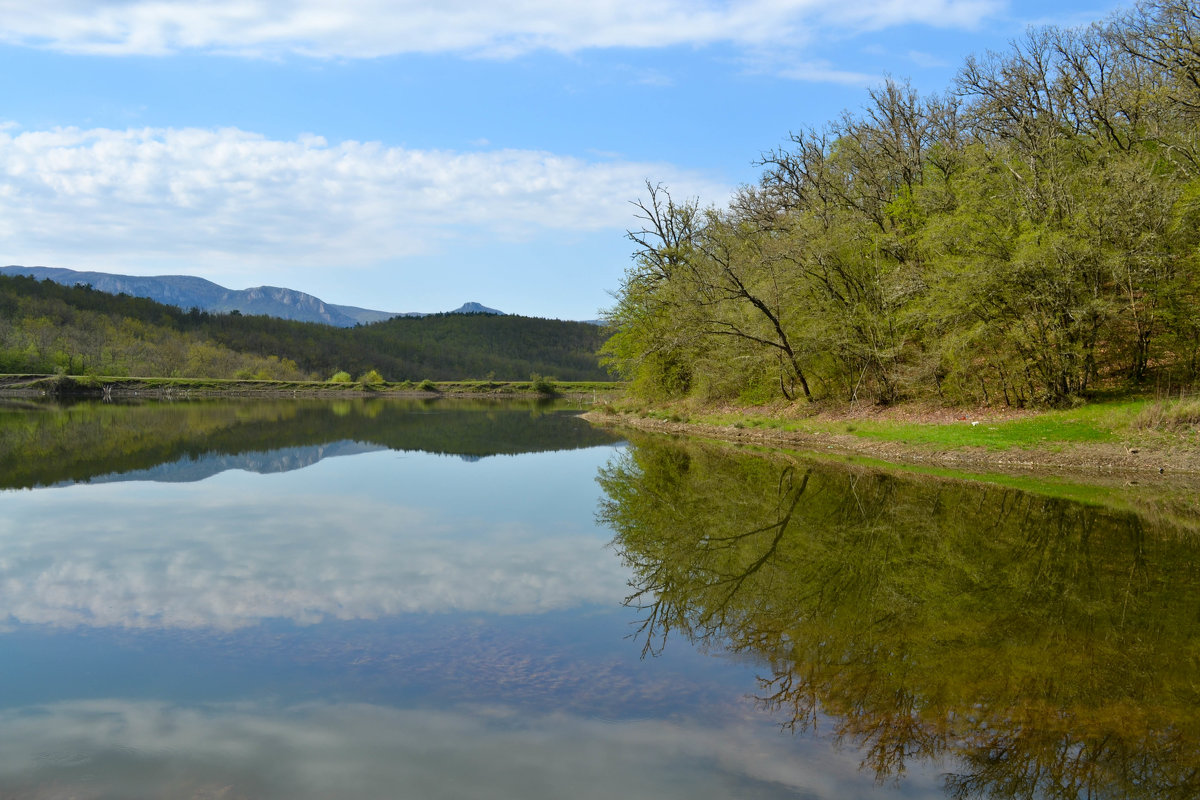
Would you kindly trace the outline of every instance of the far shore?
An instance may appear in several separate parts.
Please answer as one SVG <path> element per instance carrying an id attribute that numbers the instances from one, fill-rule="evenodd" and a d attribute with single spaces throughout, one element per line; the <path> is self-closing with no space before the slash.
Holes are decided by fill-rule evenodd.
<path id="1" fill-rule="evenodd" d="M 387 397 L 433 398 L 442 397 L 496 398 L 584 398 L 597 402 L 610 400 L 620 394 L 620 384 L 605 382 L 556 381 L 542 378 L 538 382 L 496 380 L 462 381 L 378 382 L 278 381 L 274 380 L 30 375 L 0 375 L 0 397 L 112 398 L 182 399 L 214 397 L 310 397 L 314 398 Z"/>
<path id="2" fill-rule="evenodd" d="M 803 451 L 828 457 L 847 457 L 934 469 L 1065 476 L 1100 482 L 1200 481 L 1200 400 L 1192 397 L 1163 400 L 1129 397 L 1090 403 L 1073 409 L 955 408 L 908 403 L 891 407 L 794 404 L 753 408 L 684 403 L 642 404 L 623 396 L 624 386 L 616 382 L 469 380 L 454 381 L 352 382 L 85 376 L 0 374 L 0 397 L 21 398 L 172 400 L 230 397 L 293 398 L 391 398 L 568 399 L 592 408 L 582 417 L 595 425 L 725 441 L 758 447 Z"/>

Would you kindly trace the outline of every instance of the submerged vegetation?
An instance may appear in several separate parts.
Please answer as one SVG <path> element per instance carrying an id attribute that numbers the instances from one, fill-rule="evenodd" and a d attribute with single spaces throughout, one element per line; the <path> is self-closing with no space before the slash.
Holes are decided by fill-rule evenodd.
<path id="1" fill-rule="evenodd" d="M 726 208 L 702 207 L 696 199 L 678 200 L 656 184 L 639 203 L 642 228 L 629 232 L 637 253 L 608 317 L 616 332 L 604 348 L 605 358 L 643 399 L 660 400 L 687 397 L 748 403 L 824 398 L 892 403 L 905 398 L 933 398 L 950 404 L 1068 405 L 1100 388 L 1193 384 L 1200 371 L 1200 12 L 1185 0 L 1154 0 L 1088 29 L 1033 29 L 1007 52 L 968 59 L 946 96 L 926 97 L 893 80 L 871 92 L 867 107 L 818 129 L 795 132 L 786 146 L 764 154 L 759 184 L 742 188 Z"/>

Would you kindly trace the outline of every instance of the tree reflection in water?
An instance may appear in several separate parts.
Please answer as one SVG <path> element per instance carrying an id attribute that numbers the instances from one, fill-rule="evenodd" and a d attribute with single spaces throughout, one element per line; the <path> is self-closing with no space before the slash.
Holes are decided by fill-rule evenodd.
<path id="1" fill-rule="evenodd" d="M 706 649 L 755 657 L 765 666 L 756 698 L 789 728 L 807 731 L 830 723 L 835 739 L 862 749 L 863 765 L 883 780 L 900 777 L 913 759 L 932 759 L 946 767 L 945 792 L 955 798 L 1196 798 L 1200 794 L 1200 543 L 1194 533 L 1141 515 L 995 486 L 911 477 L 655 439 L 637 439 L 598 475 L 605 494 L 598 516 L 615 531 L 614 545 L 633 571 L 631 603 L 645 612 L 640 633 L 647 654 L 660 651 L 672 630 Z"/>

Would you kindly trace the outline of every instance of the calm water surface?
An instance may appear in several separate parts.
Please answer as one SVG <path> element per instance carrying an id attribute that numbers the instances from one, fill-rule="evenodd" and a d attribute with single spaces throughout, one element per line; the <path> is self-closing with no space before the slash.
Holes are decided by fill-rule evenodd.
<path id="1" fill-rule="evenodd" d="M 1079 504 L 1054 497 L 657 439 L 619 440 L 550 405 L 379 401 L 0 406 L 0 797 L 60 798 L 672 798 L 1200 797 L 1200 525 L 1187 498 Z"/>

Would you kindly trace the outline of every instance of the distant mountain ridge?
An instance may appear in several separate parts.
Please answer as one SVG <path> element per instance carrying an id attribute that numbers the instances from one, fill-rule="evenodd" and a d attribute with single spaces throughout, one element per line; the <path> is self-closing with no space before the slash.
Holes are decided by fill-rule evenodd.
<path id="1" fill-rule="evenodd" d="M 265 315 L 285 319 L 326 324 L 337 327 L 348 327 L 386 320 L 397 316 L 414 317 L 427 316 L 422 312 L 391 312 L 327 303 L 310 294 L 282 287 L 262 286 L 241 290 L 233 290 L 202 278 L 184 275 L 138 276 L 50 267 L 0 266 L 0 274 L 29 276 L 39 280 L 48 279 L 64 285 L 88 285 L 97 290 L 112 294 L 126 294 L 172 305 L 188 310 L 192 308 L 219 313 L 237 312 L 250 315 Z M 474 313 L 501 314 L 505 313 L 474 302 L 469 302 L 449 313 Z"/>
<path id="2" fill-rule="evenodd" d="M 503 315 L 505 312 L 487 307 L 477 302 L 467 302 L 450 313 L 490 314 Z"/>

